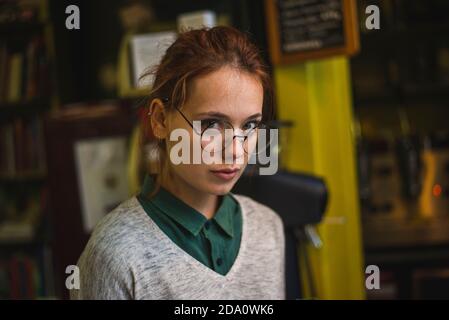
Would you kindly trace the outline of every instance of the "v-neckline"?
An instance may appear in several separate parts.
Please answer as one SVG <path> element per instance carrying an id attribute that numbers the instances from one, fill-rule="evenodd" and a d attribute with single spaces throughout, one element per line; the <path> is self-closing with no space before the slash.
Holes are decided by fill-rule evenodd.
<path id="1" fill-rule="evenodd" d="M 248 240 L 247 238 L 248 234 L 247 221 L 247 208 L 245 208 L 242 202 L 237 196 L 232 194 L 232 195 L 238 202 L 241 207 L 242 217 L 242 226 L 241 239 L 238 253 L 231 267 L 225 275 L 223 275 L 205 265 L 192 256 L 178 245 L 164 233 L 162 229 L 158 226 L 144 210 L 138 199 L 134 197 L 135 200 L 138 204 L 141 211 L 146 217 L 153 228 L 158 239 L 167 243 L 173 252 L 179 253 L 186 262 L 198 269 L 199 272 L 206 272 L 211 274 L 211 275 L 223 280 L 229 280 L 235 274 L 241 263 L 242 257 L 246 252 Z"/>

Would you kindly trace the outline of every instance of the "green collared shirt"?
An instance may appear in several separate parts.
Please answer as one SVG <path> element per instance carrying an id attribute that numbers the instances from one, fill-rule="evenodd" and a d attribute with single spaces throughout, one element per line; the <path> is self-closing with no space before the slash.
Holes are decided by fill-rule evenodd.
<path id="1" fill-rule="evenodd" d="M 153 180 L 148 174 L 145 178 L 141 192 L 137 197 L 144 210 L 166 235 L 181 248 L 193 257 L 216 272 L 225 276 L 232 266 L 239 251 L 242 228 L 242 215 L 240 206 L 234 198 L 229 194 L 222 197 L 221 203 L 213 218 L 209 220 L 203 215 L 166 190 L 161 187 L 157 194 L 150 199 L 147 196 L 153 188 Z"/>

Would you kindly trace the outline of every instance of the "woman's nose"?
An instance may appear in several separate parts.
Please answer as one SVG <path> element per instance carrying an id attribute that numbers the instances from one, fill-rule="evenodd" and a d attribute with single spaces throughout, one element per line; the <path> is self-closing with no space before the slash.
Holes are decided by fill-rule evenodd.
<path id="1" fill-rule="evenodd" d="M 233 161 L 235 161 L 238 159 L 243 159 L 245 153 L 244 149 L 245 137 L 239 136 L 234 136 L 233 142 L 232 145 L 233 150 L 232 151 Z"/>

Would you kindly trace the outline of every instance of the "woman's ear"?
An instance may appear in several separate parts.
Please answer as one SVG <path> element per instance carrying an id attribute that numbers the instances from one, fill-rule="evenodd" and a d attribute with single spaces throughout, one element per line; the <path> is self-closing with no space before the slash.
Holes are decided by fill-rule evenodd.
<path id="1" fill-rule="evenodd" d="M 150 105 L 150 112 L 149 110 L 151 127 L 153 133 L 157 139 L 165 139 L 167 135 L 168 131 L 167 126 L 167 114 L 163 102 L 159 99 L 155 98 L 157 99 L 153 99 Z"/>

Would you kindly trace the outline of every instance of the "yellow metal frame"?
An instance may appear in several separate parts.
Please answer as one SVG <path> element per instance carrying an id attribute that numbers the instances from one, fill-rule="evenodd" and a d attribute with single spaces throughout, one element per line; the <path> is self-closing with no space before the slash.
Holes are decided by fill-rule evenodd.
<path id="1" fill-rule="evenodd" d="M 330 192 L 329 202 L 325 220 L 317 227 L 324 244 L 321 249 L 307 248 L 312 265 L 318 298 L 325 299 L 365 299 L 362 252 L 360 216 L 356 178 L 355 145 L 352 125 L 353 121 L 350 81 L 349 63 L 347 57 L 335 57 L 328 59 L 310 61 L 300 64 L 274 67 L 275 88 L 279 118 L 283 120 L 294 120 L 295 126 L 289 133 L 289 151 L 285 159 L 286 168 L 292 171 L 308 172 L 324 177 Z"/>

